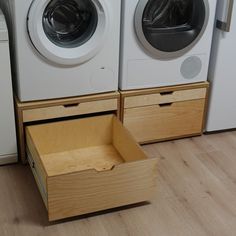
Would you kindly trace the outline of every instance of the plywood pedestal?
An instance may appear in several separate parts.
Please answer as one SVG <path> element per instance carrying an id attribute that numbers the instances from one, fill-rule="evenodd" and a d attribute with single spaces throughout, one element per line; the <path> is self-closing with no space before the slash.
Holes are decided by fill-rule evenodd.
<path id="1" fill-rule="evenodd" d="M 131 133 L 139 143 L 143 144 L 186 137 L 190 136 L 201 135 L 203 131 L 208 90 L 209 84 L 206 82 L 193 84 L 169 87 L 121 92 L 121 119 L 124 125 Z"/>

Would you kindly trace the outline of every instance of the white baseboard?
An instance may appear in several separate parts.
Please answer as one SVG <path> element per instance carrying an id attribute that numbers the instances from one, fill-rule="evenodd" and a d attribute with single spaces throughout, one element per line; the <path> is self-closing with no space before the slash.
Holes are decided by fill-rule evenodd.
<path id="1" fill-rule="evenodd" d="M 14 163 L 18 162 L 18 158 L 17 154 L 12 154 L 8 155 L 0 155 L 0 165 L 2 165 Z"/>

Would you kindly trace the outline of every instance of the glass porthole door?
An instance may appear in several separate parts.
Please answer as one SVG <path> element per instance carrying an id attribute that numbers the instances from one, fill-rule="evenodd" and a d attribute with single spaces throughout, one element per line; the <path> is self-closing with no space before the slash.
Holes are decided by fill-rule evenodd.
<path id="1" fill-rule="evenodd" d="M 178 57 L 184 54 L 194 46 L 199 40 L 205 31 L 209 17 L 209 5 L 207 0 L 198 0 L 200 1 L 192 0 L 140 0 L 137 7 L 135 15 L 135 27 L 137 36 L 144 47 L 152 56 L 162 59 L 170 59 Z"/>
<path id="2" fill-rule="evenodd" d="M 52 0 L 47 6 L 44 11 L 42 20 L 44 31 L 49 40 L 53 43 L 61 47 L 65 47 L 73 48 L 81 45 L 85 43 L 91 38 L 95 31 L 97 26 L 98 17 L 95 5 L 91 1 L 83 0 L 79 0 L 76 2 L 73 0 L 68 0 L 64 1 Z"/>
<path id="3" fill-rule="evenodd" d="M 34 0 L 29 10 L 27 23 L 29 35 L 33 45 L 41 55 L 53 62 L 65 65 L 73 65 L 82 63 L 92 58 L 102 47 L 108 32 L 109 22 L 109 17 L 107 8 L 105 2 L 102 0 Z"/>

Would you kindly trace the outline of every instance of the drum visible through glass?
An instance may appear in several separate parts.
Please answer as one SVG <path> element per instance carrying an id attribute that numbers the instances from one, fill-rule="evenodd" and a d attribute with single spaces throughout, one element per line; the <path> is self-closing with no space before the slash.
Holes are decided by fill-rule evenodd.
<path id="1" fill-rule="evenodd" d="M 95 6 L 91 0 L 52 0 L 47 6 L 44 11 L 42 22 L 44 31 L 49 40 L 58 46 L 66 48 L 71 48 L 78 47 L 87 42 L 91 38 L 95 31 L 97 26 L 98 18 L 97 11 Z"/>
<path id="2" fill-rule="evenodd" d="M 183 49 L 191 44 L 198 37 L 201 32 L 204 25 L 206 15 L 204 1 L 188 0 L 149 0 L 145 8 L 143 13 L 142 24 L 143 32 L 148 42 L 155 48 L 161 51 L 166 52 L 175 52 Z"/>

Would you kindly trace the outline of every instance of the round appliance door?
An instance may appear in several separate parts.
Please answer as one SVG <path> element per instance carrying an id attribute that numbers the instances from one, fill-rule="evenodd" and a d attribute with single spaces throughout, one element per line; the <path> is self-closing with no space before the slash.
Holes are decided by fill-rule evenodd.
<path id="1" fill-rule="evenodd" d="M 74 65 L 86 62 L 87 61 L 95 56 L 103 46 L 105 40 L 108 33 L 109 25 L 109 12 L 105 3 L 104 0 L 34 0 L 29 10 L 27 23 L 28 27 L 28 32 L 32 43 L 40 54 L 52 62 L 63 65 Z"/>
<path id="2" fill-rule="evenodd" d="M 137 36 L 144 48 L 154 57 L 161 59 L 173 59 L 183 55 L 188 51 L 199 41 L 207 26 L 209 18 L 209 5 L 208 0 L 140 0 L 137 6 L 135 16 L 135 28 Z"/>

